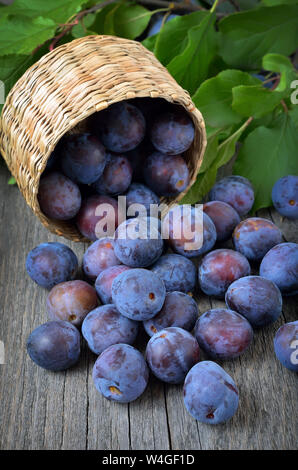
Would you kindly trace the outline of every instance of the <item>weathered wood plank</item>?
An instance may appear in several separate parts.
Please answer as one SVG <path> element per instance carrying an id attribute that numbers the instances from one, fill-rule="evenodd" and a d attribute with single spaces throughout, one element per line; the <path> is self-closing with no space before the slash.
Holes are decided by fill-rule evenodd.
<path id="1" fill-rule="evenodd" d="M 296 438 L 297 408 L 296 404 L 297 376 L 281 366 L 275 357 L 272 343 L 275 332 L 283 322 L 297 320 L 297 298 L 284 298 L 283 317 L 272 326 L 256 332 L 253 347 L 238 360 L 223 363 L 224 368 L 232 375 L 240 389 L 240 405 L 237 413 L 229 424 L 213 427 L 198 423 L 189 416 L 183 405 L 182 386 L 167 386 L 152 377 L 148 388 L 142 397 L 130 405 L 120 405 L 107 401 L 96 392 L 92 382 L 92 368 L 96 358 L 84 345 L 82 356 L 78 365 L 67 372 L 50 373 L 35 366 L 26 355 L 25 348 L 26 340 L 32 329 L 47 320 L 45 305 L 47 292 L 33 284 L 25 272 L 24 265 L 27 252 L 41 242 L 59 240 L 39 224 L 21 197 L 16 187 L 6 187 L 8 173 L 2 162 L 0 168 L 0 281 L 1 297 L 0 340 L 5 341 L 6 365 L 0 365 L 0 449 L 190 449 L 293 449 L 297 447 Z M 298 242 L 297 222 L 283 220 L 274 210 L 260 211 L 259 215 L 271 218 L 282 230 L 286 241 Z M 225 305 L 222 301 L 211 300 L 198 292 L 198 302 L 200 314 L 212 307 Z M 65 241 L 81 259 L 85 248 L 83 244 L 76 244 Z M 139 349 L 144 350 L 146 339 L 145 333 L 138 343 Z"/>
<path id="2" fill-rule="evenodd" d="M 169 433 L 167 418 L 167 410 L 166 406 L 164 385 L 153 376 L 151 375 L 149 379 L 149 384 L 143 395 L 137 400 L 129 405 L 130 431 L 130 444 L 132 449 L 141 450 L 145 449 L 150 450 L 166 449 L 170 448 Z M 135 346 L 145 354 L 146 345 L 149 338 L 141 325 L 138 339 Z"/>

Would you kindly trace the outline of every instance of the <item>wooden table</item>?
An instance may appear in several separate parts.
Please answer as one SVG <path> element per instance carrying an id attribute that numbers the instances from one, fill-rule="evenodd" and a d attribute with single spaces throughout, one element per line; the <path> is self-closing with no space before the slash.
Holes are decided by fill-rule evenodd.
<path id="1" fill-rule="evenodd" d="M 181 386 L 168 386 L 152 378 L 147 389 L 141 398 L 128 405 L 121 405 L 107 401 L 96 391 L 91 378 L 92 367 L 96 357 L 84 345 L 81 360 L 77 366 L 67 372 L 51 373 L 37 367 L 28 357 L 25 350 L 26 339 L 32 330 L 47 320 L 45 304 L 47 292 L 33 283 L 25 271 L 25 261 L 28 251 L 42 242 L 59 240 L 70 246 L 81 259 L 86 246 L 68 242 L 49 233 L 39 222 L 27 207 L 16 186 L 12 187 L 7 186 L 8 173 L 2 161 L 0 167 L 0 212 L 1 306 L 0 339 L 5 345 L 5 365 L 0 365 L 0 449 L 103 449 L 108 450 L 143 449 L 150 450 L 171 449 L 175 450 L 212 449 L 295 449 L 297 444 L 297 375 L 282 367 L 275 357 L 273 350 L 273 337 L 280 324 L 297 319 L 297 298 L 285 298 L 282 318 L 273 325 L 256 332 L 253 347 L 239 359 L 224 363 L 224 368 L 234 379 L 240 388 L 240 402 L 238 412 L 228 424 L 215 426 L 200 424 L 190 417 L 184 408 Z M 259 213 L 273 221 L 283 230 L 285 241 L 298 242 L 297 223 L 283 220 L 274 210 Z M 223 302 L 199 295 L 198 305 L 201 313 L 212 307 L 223 306 Z M 138 346 L 143 348 L 146 340 L 145 335 Z"/>

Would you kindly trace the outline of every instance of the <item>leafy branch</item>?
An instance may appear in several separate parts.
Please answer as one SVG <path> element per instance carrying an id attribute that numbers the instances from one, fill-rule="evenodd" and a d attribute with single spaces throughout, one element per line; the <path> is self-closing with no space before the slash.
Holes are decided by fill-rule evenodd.
<path id="1" fill-rule="evenodd" d="M 61 25 L 62 27 L 62 31 L 56 36 L 50 40 L 51 42 L 49 49 L 50 51 L 53 50 L 59 41 L 72 30 L 73 27 L 79 24 L 80 21 L 81 23 L 86 15 L 95 13 L 99 10 L 105 7 L 115 3 L 115 0 L 106 0 L 106 1 L 99 3 L 98 4 L 94 6 L 84 10 L 70 18 L 68 23 Z"/>
<path id="2" fill-rule="evenodd" d="M 289 174 L 298 174 L 298 161 L 296 155 L 298 143 L 298 107 L 290 96 L 297 96 L 297 92 L 291 88 L 298 81 L 296 48 L 298 40 L 298 0 L 200 0 L 196 4 L 188 0 L 172 2 L 161 0 L 141 0 L 137 1 L 119 0 L 52 0 L 48 2 L 41 0 L 16 0 L 8 7 L 1 7 L 0 30 L 0 80 L 5 84 L 6 94 L 22 74 L 43 55 L 61 43 L 92 34 L 109 34 L 131 39 L 142 40 L 143 45 L 153 52 L 181 86 L 189 91 L 195 104 L 202 113 L 206 124 L 208 143 L 203 162 L 196 181 L 184 200 L 190 202 L 196 202 L 205 196 L 216 179 L 218 169 L 237 155 L 234 165 L 234 171 L 250 179 L 255 188 L 256 194 L 255 210 L 270 205 L 270 189 L 277 178 Z M 156 34 L 151 33 L 154 26 Z"/>

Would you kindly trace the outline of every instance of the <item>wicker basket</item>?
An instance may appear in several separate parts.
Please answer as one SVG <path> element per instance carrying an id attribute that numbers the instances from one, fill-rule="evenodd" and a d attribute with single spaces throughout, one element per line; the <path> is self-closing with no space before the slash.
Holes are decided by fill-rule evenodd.
<path id="1" fill-rule="evenodd" d="M 48 218 L 41 212 L 37 197 L 40 177 L 53 150 L 62 136 L 79 128 L 84 128 L 84 120 L 93 113 L 104 109 L 115 102 L 140 97 L 163 98 L 167 101 L 181 105 L 188 111 L 195 125 L 195 140 L 185 156 L 190 172 L 190 182 L 188 188 L 176 198 L 164 198 L 162 202 L 171 203 L 179 201 L 194 182 L 201 164 L 206 144 L 205 126 L 201 113 L 196 109 L 187 92 L 181 88 L 154 56 L 138 42 L 110 36 L 88 36 L 63 45 L 44 56 L 28 70 L 15 85 L 8 95 L 2 113 L 0 123 L 0 150 L 26 201 L 40 220 L 50 231 L 75 241 L 83 241 L 84 237 L 78 231 L 73 222 L 56 221 Z"/>

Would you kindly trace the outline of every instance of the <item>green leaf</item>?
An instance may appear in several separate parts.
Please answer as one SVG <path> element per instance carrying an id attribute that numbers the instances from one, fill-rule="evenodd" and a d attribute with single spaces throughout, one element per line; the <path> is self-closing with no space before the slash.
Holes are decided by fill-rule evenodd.
<path id="1" fill-rule="evenodd" d="M 209 191 L 215 183 L 218 169 L 227 163 L 233 156 L 235 154 L 236 144 L 243 132 L 252 120 L 249 119 L 230 136 L 220 144 L 218 144 L 218 137 L 215 136 L 209 139 L 203 161 L 204 167 L 208 167 L 204 173 L 199 173 L 196 181 L 182 200 L 181 203 L 194 204 L 201 200 Z M 204 163 L 205 158 L 206 162 Z"/>
<path id="2" fill-rule="evenodd" d="M 298 174 L 298 161 L 297 156 L 298 138 L 298 134 L 291 117 L 286 113 L 278 116 L 270 127 L 260 126 L 249 134 L 241 148 L 233 169 L 234 173 L 247 177 L 253 184 L 255 191 L 255 203 L 253 209 L 257 210 L 271 205 L 271 193 L 274 183 L 283 176 L 290 174 Z"/>
<path id="3" fill-rule="evenodd" d="M 23 74 L 27 69 L 30 66 L 35 62 L 32 56 L 20 55 L 8 55 L 1 57 L 0 63 L 0 79 L 4 85 L 4 99 L 12 87 L 15 83 Z M 4 104 L 0 103 L 0 113 Z"/>
<path id="4" fill-rule="evenodd" d="M 290 109 L 289 114 L 292 120 L 294 125 L 298 128 L 298 105 L 294 105 L 292 109 Z"/>
<path id="5" fill-rule="evenodd" d="M 262 65 L 264 69 L 269 71 L 278 73 L 281 75 L 280 80 L 278 86 L 274 89 L 277 91 L 286 91 L 290 92 L 290 85 L 293 80 L 297 77 L 297 73 L 288 57 L 280 54 L 275 54 L 271 53 L 264 56 L 262 61 Z"/>
<path id="6" fill-rule="evenodd" d="M 239 6 L 240 10 L 247 10 L 252 9 L 258 6 L 259 4 L 259 0 L 236 0 L 237 5 Z"/>
<path id="7" fill-rule="evenodd" d="M 218 140 L 220 141 L 224 140 L 230 136 L 233 131 L 235 126 L 234 125 L 222 127 L 220 128 L 215 128 L 209 127 L 207 124 L 206 129 L 207 139 L 208 139 L 216 135 L 218 136 Z"/>
<path id="8" fill-rule="evenodd" d="M 104 34 L 111 35 L 116 35 L 115 28 L 115 15 L 118 9 L 119 9 L 121 5 L 116 3 L 117 4 L 112 4 L 112 9 L 109 11 L 107 13 L 104 19 Z"/>
<path id="9" fill-rule="evenodd" d="M 289 55 L 295 51 L 298 41 L 298 6 L 294 5 L 283 5 L 285 6 L 261 7 L 249 11 L 233 14 L 221 20 L 219 24 L 219 29 L 222 34 L 220 44 L 220 53 L 227 64 L 234 67 L 253 70 L 260 68 L 262 63 L 262 57 L 267 53 L 271 52 Z"/>
<path id="10" fill-rule="evenodd" d="M 6 16 L 10 15 L 15 16 L 24 16 L 33 19 L 39 17 L 48 18 L 58 23 L 64 23 L 72 16 L 78 12 L 82 4 L 86 3 L 86 0 L 52 0 L 48 1 L 42 0 L 15 0 L 11 5 L 6 7 L 1 10 L 1 15 Z"/>
<path id="11" fill-rule="evenodd" d="M 6 19 L 1 17 L 0 24 L 0 55 L 20 54 L 25 55 L 31 53 L 33 49 L 44 42 L 48 39 L 54 36 L 57 26 L 52 20 L 39 17 L 32 20 L 30 18 L 19 16 L 21 17 L 14 17 Z"/>
<path id="12" fill-rule="evenodd" d="M 94 23 L 95 19 L 95 14 L 88 14 L 76 25 L 72 28 L 71 32 L 73 37 L 76 38 L 84 37 L 89 35 L 93 33 L 88 29 Z"/>
<path id="13" fill-rule="evenodd" d="M 115 13 L 114 20 L 114 28 L 117 35 L 118 36 L 130 39 L 134 39 L 140 35 L 141 35 L 148 25 L 150 18 L 154 13 L 154 11 L 150 11 L 140 5 L 134 5 L 124 4 L 119 7 Z"/>
<path id="14" fill-rule="evenodd" d="M 170 61 L 184 50 L 187 44 L 188 38 L 187 34 L 190 29 L 199 25 L 209 14 L 208 12 L 202 11 L 197 12 L 177 17 L 165 23 L 163 27 L 159 33 L 144 40 L 143 45 L 154 53 L 163 65 L 168 65 Z"/>
<path id="15" fill-rule="evenodd" d="M 232 89 L 233 100 L 232 105 L 233 110 L 237 112 L 240 116 L 247 117 L 252 116 L 256 118 L 259 118 L 272 111 L 279 104 L 281 99 L 285 96 L 283 93 L 275 91 L 262 87 L 262 85 L 256 86 L 244 86 L 240 85 Z"/>
<path id="16" fill-rule="evenodd" d="M 46 44 L 37 50 L 34 55 L 16 55 L 18 54 L 4 56 L 0 57 L 0 80 L 3 82 L 5 90 L 5 97 L 7 96 L 10 90 L 17 81 L 24 73 L 27 69 L 43 56 L 43 55 L 49 51 Z M 0 113 L 3 105 L 0 104 Z"/>
<path id="17" fill-rule="evenodd" d="M 180 204 L 195 204 L 201 202 L 203 198 L 210 190 L 214 184 L 216 180 L 217 171 L 215 167 L 211 167 L 208 171 L 198 175 L 197 179 L 190 189 L 180 202 Z"/>
<path id="18" fill-rule="evenodd" d="M 98 34 L 111 34 L 130 39 L 134 39 L 140 35 L 146 28 L 150 20 L 151 16 L 161 10 L 150 11 L 139 5 L 131 3 L 117 3 L 108 5 L 102 9 L 96 14 L 95 22 L 89 27 Z"/>
<path id="19" fill-rule="evenodd" d="M 217 169 L 211 165 L 209 167 L 209 163 L 211 163 L 216 159 L 218 146 L 218 137 L 216 136 L 211 137 L 208 141 L 202 164 L 205 168 L 210 167 L 205 171 L 199 173 L 195 182 L 183 198 L 180 203 L 183 204 L 193 204 L 198 203 L 211 188 L 216 178 Z M 206 159 L 208 163 L 204 163 Z"/>
<path id="20" fill-rule="evenodd" d="M 240 139 L 238 141 L 243 142 L 246 138 L 252 131 L 260 126 L 263 126 L 268 127 L 272 125 L 272 123 L 276 117 L 277 113 L 275 108 L 274 112 L 268 113 L 260 118 L 254 118 L 250 124 L 244 131 L 241 135 Z M 280 112 L 284 112 L 283 107 Z"/>
<path id="21" fill-rule="evenodd" d="M 232 6 L 232 2 L 224 1 L 217 6 L 216 8 L 216 12 L 229 13 L 237 11 L 235 7 L 235 5 L 241 10 L 246 10 L 254 8 L 258 5 L 259 1 L 260 0 L 235 0 L 233 5 Z M 204 0 L 211 6 L 214 4 L 214 0 Z"/>
<path id="22" fill-rule="evenodd" d="M 285 5 L 294 5 L 298 4 L 298 0 L 262 0 L 262 4 L 266 6 L 270 6 Z"/>
<path id="23" fill-rule="evenodd" d="M 213 164 L 213 166 L 215 165 L 217 169 L 229 162 L 235 153 L 237 143 L 242 134 L 253 119 L 250 118 L 245 122 L 230 136 L 225 140 L 221 142 L 218 148 L 217 157 Z"/>
<path id="24" fill-rule="evenodd" d="M 205 81 L 197 91 L 193 97 L 193 100 L 195 104 L 202 113 L 207 125 L 216 128 L 238 123 L 242 120 L 242 116 L 232 109 L 232 101 L 233 97 L 232 93 L 232 89 L 239 85 L 256 85 L 261 82 L 247 73 L 236 70 L 227 70 L 219 73 L 217 76 Z"/>
<path id="25" fill-rule="evenodd" d="M 210 167 L 216 158 L 217 154 L 217 150 L 218 146 L 220 129 L 218 129 L 216 133 L 211 136 L 208 140 L 207 146 L 206 149 L 201 166 L 199 170 L 199 174 L 206 172 Z"/>
<path id="26" fill-rule="evenodd" d="M 92 25 L 92 30 L 98 34 L 114 34 L 109 30 L 113 29 L 113 19 L 115 11 L 120 5 L 118 4 L 117 3 L 115 8 L 115 4 L 111 4 L 106 6 L 97 12 L 95 21 Z"/>
<path id="27" fill-rule="evenodd" d="M 8 185 L 12 185 L 16 184 L 16 181 L 14 177 L 10 177 L 7 183 Z"/>
<path id="28" fill-rule="evenodd" d="M 154 49 L 156 41 L 158 35 L 156 34 L 151 36 L 150 36 L 146 38 L 146 39 L 142 41 L 142 43 L 144 46 L 145 47 L 152 52 L 154 51 Z M 172 21 L 171 19 L 169 22 Z M 165 28 L 165 25 L 164 26 Z"/>
<path id="29" fill-rule="evenodd" d="M 193 94 L 201 83 L 207 78 L 209 66 L 215 56 L 217 49 L 217 34 L 214 27 L 216 17 L 215 13 L 210 13 L 203 19 L 199 25 L 190 29 L 188 33 L 188 42 L 183 52 L 177 56 L 173 58 L 167 66 L 168 70 L 181 86 L 189 91 L 190 94 Z"/>
<path id="30" fill-rule="evenodd" d="M 18 78 L 22 75 L 23 71 L 27 69 L 28 65 L 31 61 L 31 57 L 26 55 L 9 55 L 1 57 L 0 79 L 4 84 L 7 93 L 11 87 L 17 78 Z"/>

